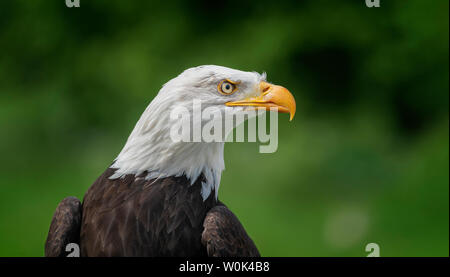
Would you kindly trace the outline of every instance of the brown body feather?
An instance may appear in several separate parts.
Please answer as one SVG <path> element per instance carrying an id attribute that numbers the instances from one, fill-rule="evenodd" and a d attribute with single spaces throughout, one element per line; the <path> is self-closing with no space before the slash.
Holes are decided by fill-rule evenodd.
<path id="1" fill-rule="evenodd" d="M 80 201 L 74 197 L 68 197 L 59 203 L 54 214 L 46 241 L 45 246 L 45 256 L 50 257 L 63 257 L 67 255 L 65 251 L 66 246 L 70 243 L 79 243 L 79 239 L 82 213 Z"/>
<path id="2" fill-rule="evenodd" d="M 46 252 L 46 256 L 60 256 L 64 252 L 65 242 L 79 242 L 82 256 L 180 256 L 184 257 L 203 256 L 259 256 L 258 250 L 234 214 L 214 198 L 214 191 L 204 202 L 201 196 L 202 176 L 193 185 L 184 177 L 174 177 L 146 180 L 141 176 L 127 175 L 122 178 L 112 180 L 108 178 L 114 173 L 114 169 L 107 169 L 87 191 L 81 209 L 69 209 L 64 205 L 59 205 L 53 219 L 46 244 L 46 248 L 60 249 Z M 75 238 L 70 237 L 71 241 L 62 239 L 69 233 L 75 233 Z M 81 218 L 81 222 L 66 220 L 72 218 Z"/>

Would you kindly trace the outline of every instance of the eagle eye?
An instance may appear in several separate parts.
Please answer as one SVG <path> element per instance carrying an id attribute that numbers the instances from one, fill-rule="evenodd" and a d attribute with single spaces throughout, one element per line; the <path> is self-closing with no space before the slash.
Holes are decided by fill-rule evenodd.
<path id="1" fill-rule="evenodd" d="M 226 79 L 227 80 L 222 80 L 218 85 L 218 91 L 222 94 L 226 95 L 230 95 L 234 93 L 237 89 L 237 83 L 231 81 Z"/>

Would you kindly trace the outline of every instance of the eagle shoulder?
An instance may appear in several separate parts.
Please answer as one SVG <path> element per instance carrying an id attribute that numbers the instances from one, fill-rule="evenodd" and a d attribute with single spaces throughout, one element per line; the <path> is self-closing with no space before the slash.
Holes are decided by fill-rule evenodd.
<path id="1" fill-rule="evenodd" d="M 70 243 L 79 243 L 79 237 L 82 213 L 82 207 L 80 201 L 75 197 L 65 197 L 58 205 L 54 214 L 46 241 L 45 246 L 45 257 L 59 257 L 66 256 L 65 248 Z"/>
<path id="2" fill-rule="evenodd" d="M 248 235 L 244 228 L 235 215 L 224 205 L 221 202 L 220 204 L 212 208 L 205 217 L 203 225 L 204 229 L 201 240 L 203 245 L 206 247 L 208 256 L 213 257 L 259 257 L 260 253 L 252 240 Z"/>

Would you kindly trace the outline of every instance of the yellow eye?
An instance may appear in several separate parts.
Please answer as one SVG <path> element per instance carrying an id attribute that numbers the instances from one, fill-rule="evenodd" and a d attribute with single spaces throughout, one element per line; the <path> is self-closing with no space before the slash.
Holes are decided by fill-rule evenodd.
<path id="1" fill-rule="evenodd" d="M 219 83 L 218 87 L 218 91 L 223 94 L 228 95 L 230 95 L 234 93 L 237 89 L 237 88 L 236 84 L 228 80 L 223 80 Z"/>

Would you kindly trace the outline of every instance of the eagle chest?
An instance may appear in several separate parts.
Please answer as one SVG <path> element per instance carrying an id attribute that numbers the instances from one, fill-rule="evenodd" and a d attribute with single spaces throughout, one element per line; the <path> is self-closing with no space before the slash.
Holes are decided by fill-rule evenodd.
<path id="1" fill-rule="evenodd" d="M 201 243 L 201 237 L 203 230 L 203 221 L 208 211 L 217 203 L 213 193 L 204 202 L 201 196 L 201 180 L 196 181 L 192 186 L 185 177 L 171 177 L 154 180 L 146 180 L 142 178 L 127 175 L 123 178 L 112 180 L 105 177 L 100 177 L 87 192 L 84 199 L 80 242 L 82 255 L 92 256 L 206 256 L 206 250 Z M 107 169 L 105 176 L 111 176 Z"/>

